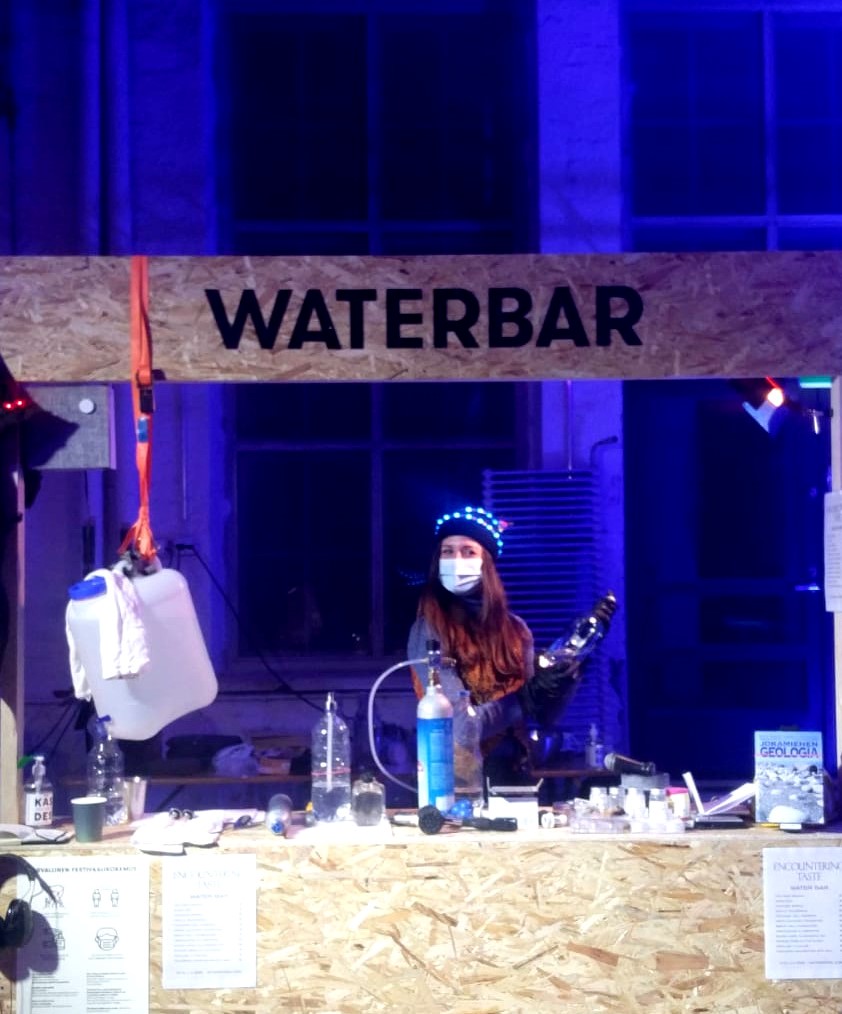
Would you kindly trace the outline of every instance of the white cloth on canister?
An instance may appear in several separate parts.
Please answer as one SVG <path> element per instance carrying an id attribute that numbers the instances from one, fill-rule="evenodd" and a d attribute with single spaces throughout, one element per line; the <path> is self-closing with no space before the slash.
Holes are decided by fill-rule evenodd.
<path id="1" fill-rule="evenodd" d="M 98 569 L 85 578 L 100 577 L 105 581 L 105 592 L 99 598 L 99 633 L 101 672 L 103 680 L 136 678 L 148 667 L 150 659 L 139 600 L 130 578 L 119 570 Z M 68 643 L 71 674 L 76 698 L 90 700 L 92 695 L 83 663 L 66 614 L 66 634 Z"/>

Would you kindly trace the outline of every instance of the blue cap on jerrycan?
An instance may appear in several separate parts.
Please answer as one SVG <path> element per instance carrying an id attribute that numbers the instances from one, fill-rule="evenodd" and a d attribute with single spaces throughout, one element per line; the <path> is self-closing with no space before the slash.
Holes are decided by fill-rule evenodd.
<path id="1" fill-rule="evenodd" d="M 102 576 L 96 575 L 76 583 L 69 587 L 68 591 L 68 595 L 70 599 L 77 601 L 95 597 L 106 592 L 106 584 L 105 580 Z"/>

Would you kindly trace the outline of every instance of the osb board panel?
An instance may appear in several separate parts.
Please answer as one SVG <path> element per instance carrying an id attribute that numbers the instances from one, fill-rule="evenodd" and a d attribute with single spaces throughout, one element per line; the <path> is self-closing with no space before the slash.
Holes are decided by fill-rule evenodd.
<path id="1" fill-rule="evenodd" d="M 290 842 L 259 835 L 245 841 L 241 832 L 220 841 L 225 851 L 254 850 L 258 857 L 258 987 L 252 990 L 162 990 L 160 864 L 152 860 L 150 944 L 150 1011 L 159 1014 L 218 1011 L 233 1014 L 274 1014 L 278 1011 L 327 1012 L 463 1012 L 473 1014 L 563 1011 L 567 1014 L 702 1014 L 829 1014 L 842 1008 L 842 983 L 836 980 L 766 981 L 764 974 L 761 862 L 763 846 L 840 845 L 841 836 L 792 838 L 775 831 L 757 835 L 700 833 L 659 841 L 630 836 L 595 839 L 556 832 L 509 835 L 459 833 L 427 838 L 414 832 L 368 845 Z"/>
<path id="2" fill-rule="evenodd" d="M 842 252 L 753 252 L 749 253 L 267 258 L 247 257 L 163 257 L 150 259 L 150 318 L 156 368 L 170 381 L 492 379 L 677 377 L 842 374 Z M 115 381 L 128 379 L 128 258 L 22 258 L 0 259 L 0 356 L 20 381 Z M 495 318 L 489 292 L 518 289 L 520 296 L 503 301 Z M 625 318 L 629 327 L 604 330 L 600 338 L 597 319 Z M 441 323 L 470 316 L 460 335 Z M 252 300 L 250 313 L 237 314 L 243 298 Z M 521 320 L 501 319 L 518 304 Z"/>

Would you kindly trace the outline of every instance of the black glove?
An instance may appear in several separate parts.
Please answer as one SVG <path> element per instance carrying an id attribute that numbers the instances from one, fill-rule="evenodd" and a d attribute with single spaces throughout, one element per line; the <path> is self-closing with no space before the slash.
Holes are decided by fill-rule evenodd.
<path id="1" fill-rule="evenodd" d="M 537 669 L 534 676 L 528 680 L 518 692 L 525 717 L 529 720 L 538 721 L 545 725 L 554 724 L 568 706 L 579 686 L 581 671 L 580 664 L 575 660 L 565 660 L 548 669 Z"/>

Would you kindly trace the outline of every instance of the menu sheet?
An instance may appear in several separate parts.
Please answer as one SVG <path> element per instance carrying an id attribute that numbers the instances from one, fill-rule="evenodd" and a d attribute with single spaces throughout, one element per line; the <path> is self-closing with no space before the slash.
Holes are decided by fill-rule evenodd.
<path id="1" fill-rule="evenodd" d="M 229 854 L 225 855 L 194 855 L 162 859 L 162 909 L 163 988 L 167 989 L 256 987 L 256 856 L 252 854 Z"/>
<path id="2" fill-rule="evenodd" d="M 763 853 L 763 871 L 765 946 L 765 974 L 768 979 L 842 978 L 842 847 L 807 847 L 803 848 L 764 848 Z"/>

